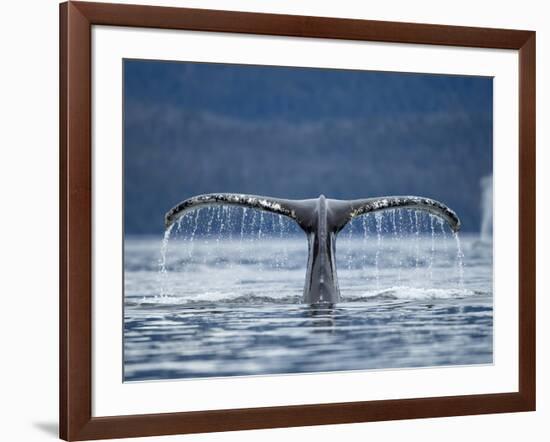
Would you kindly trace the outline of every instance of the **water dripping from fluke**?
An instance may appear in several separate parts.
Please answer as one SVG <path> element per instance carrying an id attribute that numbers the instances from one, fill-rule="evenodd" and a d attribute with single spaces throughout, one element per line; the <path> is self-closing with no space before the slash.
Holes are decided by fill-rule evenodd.
<path id="1" fill-rule="evenodd" d="M 380 270 L 379 261 L 382 243 L 382 213 L 375 213 L 376 228 L 377 236 L 377 248 L 375 256 L 375 274 L 376 288 L 379 289 L 380 287 Z"/>
<path id="2" fill-rule="evenodd" d="M 159 286 L 160 288 L 160 296 L 163 297 L 167 295 L 166 290 L 166 283 L 167 269 L 166 265 L 167 261 L 167 252 L 170 236 L 174 227 L 174 223 L 165 229 L 164 235 L 161 244 L 160 257 L 158 263 Z"/>
<path id="3" fill-rule="evenodd" d="M 430 228 L 431 240 L 429 264 L 429 274 L 430 282 L 433 281 L 433 268 L 435 257 L 435 233 L 434 220 L 434 216 L 430 214 L 429 217 Z"/>
<path id="4" fill-rule="evenodd" d="M 246 232 L 247 210 L 252 210 L 252 227 L 258 227 L 256 235 L 247 235 L 250 242 L 261 240 L 268 226 L 273 230 L 277 224 L 274 219 L 265 222 L 264 213 L 268 212 L 279 217 L 280 237 L 285 233 L 280 220 L 284 217 L 295 222 L 306 234 L 309 244 L 309 249 L 306 267 L 306 279 L 302 299 L 305 304 L 333 304 L 341 300 L 336 267 L 336 237 L 349 224 L 350 238 L 353 233 L 353 220 L 361 216 L 374 214 L 376 223 L 377 247 L 375 254 L 375 268 L 376 288 L 380 288 L 380 262 L 384 233 L 383 212 L 392 211 L 393 229 L 393 236 L 399 240 L 401 229 L 396 227 L 395 212 L 401 209 L 414 210 L 414 221 L 411 214 L 411 228 L 415 236 L 415 268 L 420 265 L 420 213 L 426 212 L 439 220 L 446 241 L 444 223 L 447 223 L 454 233 L 460 229 L 459 217 L 450 209 L 442 203 L 426 198 L 414 196 L 398 196 L 352 200 L 343 200 L 327 199 L 322 194 L 319 198 L 306 200 L 287 200 L 260 196 L 237 194 L 209 194 L 198 196 L 182 201 L 167 213 L 165 219 L 166 229 L 161 250 L 159 273 L 164 276 L 167 272 L 166 257 L 171 230 L 176 222 L 186 214 L 195 212 L 191 222 L 192 230 L 189 243 L 191 248 L 201 225 L 199 211 L 205 207 L 207 211 L 204 238 L 207 250 L 204 254 L 204 264 L 212 262 L 212 239 L 219 246 L 224 231 L 231 237 L 234 228 L 231 219 L 231 212 L 226 206 L 235 206 L 243 209 L 240 228 L 240 243 L 239 248 L 242 252 Z M 459 272 L 460 284 L 463 284 L 463 256 L 460 248 L 456 259 L 462 263 Z M 364 242 L 367 243 L 368 225 L 365 219 L 362 222 Z M 435 241 L 435 230 L 431 222 L 432 241 Z M 219 227 L 217 234 L 213 231 L 214 220 Z M 281 266 L 280 257 L 275 259 L 276 266 Z M 259 263 L 260 271 L 265 264 L 260 258 Z M 400 222 L 402 217 L 398 211 Z M 429 260 L 431 266 L 432 256 Z M 431 255 L 434 249 L 432 245 Z"/>

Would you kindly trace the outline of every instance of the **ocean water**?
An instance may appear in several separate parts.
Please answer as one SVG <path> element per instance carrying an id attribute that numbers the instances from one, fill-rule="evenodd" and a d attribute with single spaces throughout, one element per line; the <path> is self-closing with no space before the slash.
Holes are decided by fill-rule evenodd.
<path id="1" fill-rule="evenodd" d="M 292 223 L 274 215 L 247 214 L 243 209 L 222 210 L 187 216 L 165 237 L 126 237 L 124 246 L 125 266 L 124 331 L 124 381 L 133 381 L 379 369 L 488 364 L 493 362 L 492 244 L 472 234 L 454 235 L 436 218 L 419 212 L 402 210 L 382 215 L 368 215 L 355 220 L 338 235 L 336 256 L 342 302 L 328 308 L 314 308 L 301 303 L 307 256 L 307 239 Z"/>

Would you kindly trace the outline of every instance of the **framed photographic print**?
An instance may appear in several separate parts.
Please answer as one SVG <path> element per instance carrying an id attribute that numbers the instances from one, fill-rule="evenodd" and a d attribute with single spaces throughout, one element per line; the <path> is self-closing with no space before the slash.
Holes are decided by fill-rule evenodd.
<path id="1" fill-rule="evenodd" d="M 535 32 L 131 5 L 70 2 L 60 5 L 61 282 L 60 301 L 60 437 L 78 440 L 282 427 L 535 410 Z"/>

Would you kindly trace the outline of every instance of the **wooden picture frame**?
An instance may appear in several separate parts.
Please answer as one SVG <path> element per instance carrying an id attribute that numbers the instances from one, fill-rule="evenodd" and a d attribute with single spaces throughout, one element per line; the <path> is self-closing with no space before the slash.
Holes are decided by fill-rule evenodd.
<path id="1" fill-rule="evenodd" d="M 78 440 L 146 436 L 344 423 L 526 411 L 535 410 L 535 106 L 535 32 L 523 31 L 329 18 L 97 3 L 68 2 L 60 5 L 60 437 L 66 440 Z M 507 49 L 519 51 L 519 288 L 519 391 L 507 393 L 289 406 L 105 417 L 92 417 L 92 226 L 91 31 L 93 25 L 102 25 L 336 39 Z"/>

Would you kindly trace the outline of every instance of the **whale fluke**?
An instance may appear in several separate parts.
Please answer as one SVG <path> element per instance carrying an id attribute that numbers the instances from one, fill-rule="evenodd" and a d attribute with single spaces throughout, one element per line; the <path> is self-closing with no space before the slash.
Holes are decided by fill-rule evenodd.
<path id="1" fill-rule="evenodd" d="M 168 227 L 186 212 L 202 207 L 214 205 L 232 205 L 262 210 L 285 216 L 295 221 L 307 235 L 309 251 L 303 301 L 309 304 L 333 304 L 340 301 L 335 258 L 335 250 L 336 236 L 352 218 L 374 212 L 402 208 L 426 211 L 445 220 L 453 231 L 459 231 L 461 223 L 455 212 L 442 203 L 432 199 L 415 196 L 395 196 L 350 200 L 327 199 L 323 194 L 315 199 L 293 200 L 242 194 L 221 193 L 195 196 L 179 203 L 165 214 L 165 226 Z"/>
<path id="2" fill-rule="evenodd" d="M 334 222 L 339 225 L 341 230 L 352 218 L 377 211 L 381 211 L 395 209 L 410 209 L 426 211 L 445 220 L 453 231 L 460 231 L 460 220 L 455 212 L 440 202 L 429 198 L 414 196 L 388 196 L 386 197 L 379 197 L 346 201 L 336 200 L 328 200 L 334 207 L 334 211 L 338 213 Z"/>
<path id="3" fill-rule="evenodd" d="M 172 224 L 187 211 L 197 209 L 203 207 L 217 205 L 232 205 L 257 209 L 271 212 L 277 214 L 286 216 L 296 221 L 296 213 L 293 207 L 298 201 L 287 200 L 261 196 L 253 195 L 225 193 L 218 193 L 216 194 L 207 194 L 195 196 L 179 203 L 166 213 L 165 218 L 165 226 L 168 227 Z"/>

